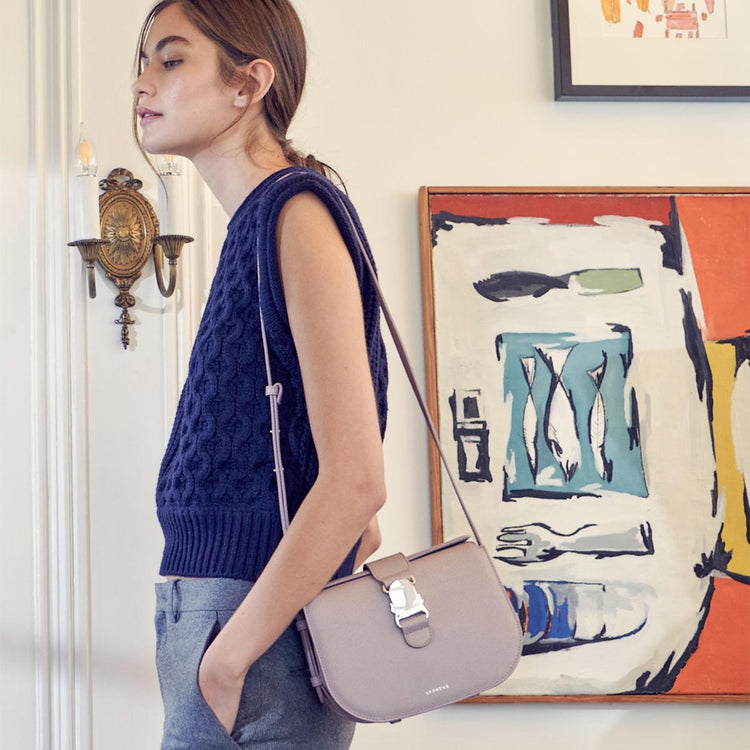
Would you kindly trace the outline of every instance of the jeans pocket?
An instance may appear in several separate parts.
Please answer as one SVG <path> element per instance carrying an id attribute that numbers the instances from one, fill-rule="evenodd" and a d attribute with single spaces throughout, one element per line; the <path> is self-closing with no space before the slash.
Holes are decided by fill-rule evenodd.
<path id="1" fill-rule="evenodd" d="M 166 622 L 166 611 L 160 610 L 155 613 L 154 624 L 156 636 L 156 651 L 159 652 L 165 644 L 167 627 Z"/>
<path id="2" fill-rule="evenodd" d="M 203 697 L 198 682 L 199 667 L 204 654 L 220 630 L 216 614 L 208 611 L 192 612 L 183 612 L 178 622 L 173 622 L 167 616 L 167 644 L 157 655 L 165 712 L 164 737 L 161 750 L 237 750 L 238 745 L 226 732 Z"/>
<path id="3" fill-rule="evenodd" d="M 199 679 L 200 664 L 206 652 L 221 630 L 222 625 L 217 614 L 216 620 L 207 637 L 195 677 L 195 686 L 198 702 L 208 721 L 212 723 L 225 739 L 229 740 L 234 748 L 243 747 L 252 740 L 261 710 L 260 690 L 258 670 L 252 667 L 247 674 L 244 684 L 237 713 L 231 734 L 227 732 L 207 702 L 200 688 Z"/>

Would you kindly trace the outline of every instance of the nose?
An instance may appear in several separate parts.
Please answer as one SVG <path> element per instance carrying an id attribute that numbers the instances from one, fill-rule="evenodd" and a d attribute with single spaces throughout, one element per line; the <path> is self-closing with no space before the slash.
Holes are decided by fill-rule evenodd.
<path id="1" fill-rule="evenodd" d="M 136 98 L 138 98 L 142 95 L 148 95 L 153 93 L 154 88 L 147 71 L 149 70 L 145 66 L 144 68 L 135 80 L 131 86 L 132 95 Z"/>

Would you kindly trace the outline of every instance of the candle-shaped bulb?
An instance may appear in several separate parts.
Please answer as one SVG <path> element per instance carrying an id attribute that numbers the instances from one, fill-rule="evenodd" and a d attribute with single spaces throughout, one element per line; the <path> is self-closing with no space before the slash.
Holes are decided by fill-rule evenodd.
<path id="1" fill-rule="evenodd" d="M 160 176 L 159 183 L 159 213 L 160 233 L 164 235 L 184 233 L 184 218 L 183 214 L 184 192 L 183 180 L 181 176 L 181 159 L 175 155 L 167 154 L 157 157 L 157 167 Z"/>
<path id="2" fill-rule="evenodd" d="M 181 173 L 181 161 L 178 156 L 170 154 L 164 154 L 157 157 L 157 167 L 160 175 L 175 175 L 179 176 Z"/>
<path id="3" fill-rule="evenodd" d="M 98 168 L 96 154 L 92 144 L 88 139 L 83 123 L 81 123 L 80 130 L 80 136 L 78 146 L 77 158 L 78 174 L 80 175 L 95 176 Z"/>
<path id="4" fill-rule="evenodd" d="M 77 151 L 77 173 L 74 178 L 73 184 L 72 203 L 74 210 L 72 231 L 74 240 L 83 239 L 98 239 L 101 235 L 98 183 L 96 178 L 97 164 L 95 152 L 87 136 L 82 122 Z"/>

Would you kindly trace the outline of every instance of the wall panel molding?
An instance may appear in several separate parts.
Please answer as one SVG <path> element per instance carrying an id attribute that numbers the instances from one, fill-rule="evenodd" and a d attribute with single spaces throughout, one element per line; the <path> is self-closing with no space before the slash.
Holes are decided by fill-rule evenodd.
<path id="1" fill-rule="evenodd" d="M 90 589 L 87 469 L 87 400 L 84 308 L 74 302 L 84 296 L 79 260 L 66 248 L 67 234 L 69 164 L 78 118 L 70 103 L 77 101 L 75 76 L 78 42 L 78 8 L 74 0 L 30 0 L 31 107 L 33 127 L 31 161 L 32 180 L 31 297 L 34 343 L 32 350 L 33 495 L 34 517 L 34 578 L 36 665 L 36 747 L 40 750 L 91 750 L 91 687 Z"/>

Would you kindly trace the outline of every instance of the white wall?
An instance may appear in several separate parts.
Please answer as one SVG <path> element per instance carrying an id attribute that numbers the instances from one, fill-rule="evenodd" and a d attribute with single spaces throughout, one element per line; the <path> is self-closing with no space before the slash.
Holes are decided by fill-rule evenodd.
<path id="1" fill-rule="evenodd" d="M 0 379 L 0 508 L 3 518 L 0 528 L 0 746 L 32 747 L 35 697 L 33 644 L 29 634 L 33 627 L 33 592 L 30 583 L 34 559 L 31 547 L 32 446 L 30 365 L 32 348 L 31 270 L 29 233 L 32 229 L 31 189 L 32 179 L 29 168 L 30 112 L 25 106 L 11 119 L 4 118 L 0 127 L 0 224 L 2 271 L 0 275 L 0 360 L 3 370 Z M 2 50 L 0 60 L 0 90 L 23 102 L 31 65 L 25 47 L 28 29 L 24 5 L 18 2 L 6 10 L 4 21 L 19 32 L 11 39 L 2 32 Z M 26 575 L 17 575 L 19 569 L 28 571 Z M 13 67 L 6 63 L 14 59 Z"/>
<path id="2" fill-rule="evenodd" d="M 0 443 L 2 657 L 1 748 L 156 748 L 161 715 L 152 664 L 152 585 L 159 556 L 160 534 L 154 518 L 153 487 L 190 341 L 220 245 L 223 221 L 194 183 L 189 200 L 195 244 L 186 251 L 184 296 L 163 305 L 149 276 L 136 285 L 137 346 L 125 353 L 118 344 L 112 286 L 100 275 L 98 300 L 87 301 L 79 260 L 65 256 L 66 182 L 62 175 L 82 117 L 99 152 L 100 176 L 118 165 L 135 171 L 153 197 L 154 184 L 129 138 L 128 87 L 133 41 L 148 0 L 28 0 L 15 3 L 2 28 L 4 85 L 19 116 L 3 120 L 2 201 L 2 251 L 0 345 L 2 359 Z M 423 360 L 416 193 L 419 185 L 746 185 L 750 176 L 750 104 L 665 103 L 554 103 L 548 0 L 408 0 L 382 0 L 378 3 L 296 0 L 308 32 L 311 51 L 308 92 L 293 132 L 297 142 L 339 168 L 359 209 L 378 258 L 384 287 L 417 367 Z M 362 726 L 354 748 L 552 745 L 558 748 L 702 748 L 716 742 L 729 750 L 748 749 L 748 707 L 725 705 L 507 705 L 455 706 L 393 726 Z M 386 552 L 423 548 L 430 543 L 425 429 L 394 361 L 387 454 L 390 499 L 382 517 Z M 45 124 L 40 134 L 28 128 L 33 60 L 39 76 L 63 78 L 36 105 Z M 41 28 L 57 16 L 71 21 L 57 33 Z M 46 188 L 44 203 L 34 190 L 41 174 Z M 35 673 L 34 649 L 42 657 Z"/>

